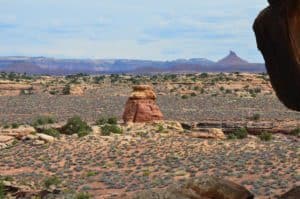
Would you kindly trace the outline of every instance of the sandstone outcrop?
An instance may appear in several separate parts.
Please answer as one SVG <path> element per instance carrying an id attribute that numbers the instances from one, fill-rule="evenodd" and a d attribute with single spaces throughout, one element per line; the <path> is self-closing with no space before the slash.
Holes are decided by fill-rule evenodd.
<path id="1" fill-rule="evenodd" d="M 132 122 L 137 123 L 144 122 L 148 122 L 161 120 L 163 119 L 163 115 L 156 103 L 155 101 L 156 99 L 156 95 L 152 87 L 147 85 L 138 85 L 140 86 L 135 86 L 133 87 L 133 91 L 126 104 L 125 109 L 123 116 L 123 119 L 125 123 Z"/>
<path id="2" fill-rule="evenodd" d="M 130 198 L 137 199 L 197 199 L 241 199 L 253 199 L 254 197 L 247 189 L 239 185 L 229 181 L 208 176 L 201 176 L 203 177 L 188 180 L 182 184 L 178 184 L 169 186 L 166 190 L 155 190 L 143 191 L 136 194 Z"/>
<path id="3" fill-rule="evenodd" d="M 1 81 L 0 84 L 0 96 L 17 96 L 21 94 L 22 92 L 24 93 L 28 92 L 29 93 L 34 91 L 34 88 L 30 85 L 23 84 L 19 83 Z"/>
<path id="4" fill-rule="evenodd" d="M 203 129 L 202 131 L 196 132 L 192 132 L 190 133 L 190 137 L 196 138 L 209 139 L 218 139 L 223 140 L 221 139 L 226 139 L 226 137 L 222 130 L 220 129 L 214 128 L 210 128 L 212 129 Z"/>
<path id="5" fill-rule="evenodd" d="M 300 0 L 269 0 L 270 6 L 263 10 L 257 18 L 254 24 L 254 30 L 256 34 L 258 47 L 261 51 L 265 60 L 268 73 L 269 73 L 272 85 L 281 101 L 289 108 L 300 111 L 300 83 L 299 79 L 300 75 L 300 36 L 299 38 L 300 30 Z"/>

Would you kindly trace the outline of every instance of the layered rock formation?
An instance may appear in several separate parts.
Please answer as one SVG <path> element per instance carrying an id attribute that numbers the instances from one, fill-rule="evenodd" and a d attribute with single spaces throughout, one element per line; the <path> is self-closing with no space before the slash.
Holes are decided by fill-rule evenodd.
<path id="1" fill-rule="evenodd" d="M 270 6 L 261 12 L 254 24 L 254 30 L 256 34 L 258 47 L 261 51 L 266 62 L 266 67 L 271 79 L 271 82 L 280 100 L 289 108 L 300 111 L 300 80 L 299 82 L 300 74 L 300 0 L 269 0 Z"/>
<path id="2" fill-rule="evenodd" d="M 139 122 L 149 122 L 153 121 L 162 120 L 163 119 L 163 115 L 160 110 L 155 101 L 156 99 L 156 95 L 152 87 L 147 85 L 139 85 L 133 87 L 133 91 L 126 104 L 125 109 L 123 116 L 123 119 L 125 123 L 132 122 L 136 123 Z"/>

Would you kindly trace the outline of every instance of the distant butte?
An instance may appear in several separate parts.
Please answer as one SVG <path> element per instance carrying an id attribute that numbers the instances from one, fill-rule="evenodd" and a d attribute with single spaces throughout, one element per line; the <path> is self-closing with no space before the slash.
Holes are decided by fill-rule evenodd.
<path id="1" fill-rule="evenodd" d="M 230 51 L 229 55 L 222 59 L 217 62 L 217 65 L 220 65 L 235 66 L 247 65 L 250 63 L 245 60 L 244 60 L 237 55 L 234 51 Z"/>

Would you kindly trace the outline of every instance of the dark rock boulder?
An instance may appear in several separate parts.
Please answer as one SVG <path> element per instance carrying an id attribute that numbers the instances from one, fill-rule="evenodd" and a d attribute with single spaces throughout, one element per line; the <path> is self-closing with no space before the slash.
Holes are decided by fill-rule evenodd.
<path id="1" fill-rule="evenodd" d="M 170 185 L 167 189 L 163 190 L 153 190 L 143 191 L 136 194 L 130 198 L 137 199 L 253 199 L 254 197 L 247 189 L 241 186 L 230 181 L 213 177 L 207 176 L 201 176 L 203 177 L 188 180 L 182 184 Z"/>
<path id="2" fill-rule="evenodd" d="M 289 108 L 300 111 L 300 0 L 269 0 L 270 6 L 261 12 L 255 21 L 254 25 L 254 29 L 256 36 L 258 48 L 261 50 L 266 63 L 267 70 L 270 76 L 271 82 L 280 100 Z"/>
<path id="3" fill-rule="evenodd" d="M 281 196 L 280 199 L 299 199 L 300 197 L 300 186 L 298 186 L 294 188 L 289 191 Z"/>

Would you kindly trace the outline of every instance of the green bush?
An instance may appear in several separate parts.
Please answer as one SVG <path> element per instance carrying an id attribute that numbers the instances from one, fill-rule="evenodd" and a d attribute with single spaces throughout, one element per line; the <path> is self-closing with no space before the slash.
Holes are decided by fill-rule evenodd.
<path id="1" fill-rule="evenodd" d="M 40 116 L 38 117 L 34 120 L 34 121 L 32 125 L 35 126 L 50 124 L 52 124 L 56 122 L 56 121 L 53 117 L 49 116 Z"/>
<path id="2" fill-rule="evenodd" d="M 123 132 L 123 130 L 121 128 L 114 124 L 113 125 L 109 124 L 105 124 L 105 125 L 101 127 L 101 132 L 103 136 L 109 136 L 111 133 L 116 134 L 122 134 Z"/>
<path id="3" fill-rule="evenodd" d="M 5 198 L 5 194 L 4 185 L 2 181 L 0 179 L 0 199 L 4 199 Z"/>
<path id="4" fill-rule="evenodd" d="M 200 78 L 205 78 L 209 77 L 208 73 L 202 73 L 200 76 Z"/>
<path id="5" fill-rule="evenodd" d="M 112 125 L 116 125 L 117 123 L 117 118 L 115 117 L 110 117 L 112 118 L 108 118 L 107 123 Z"/>
<path id="6" fill-rule="evenodd" d="M 60 136 L 60 132 L 58 130 L 51 128 L 50 129 L 46 129 L 42 130 L 41 134 L 42 133 L 50 136 L 56 137 L 59 137 Z"/>
<path id="7" fill-rule="evenodd" d="M 182 95 L 181 98 L 184 99 L 188 99 L 188 96 L 186 95 Z"/>
<path id="8" fill-rule="evenodd" d="M 227 137 L 229 139 L 237 139 L 236 135 L 234 133 L 230 133 Z"/>
<path id="9" fill-rule="evenodd" d="M 160 124 L 157 126 L 157 130 L 160 134 L 161 133 L 165 130 L 162 124 Z"/>
<path id="10" fill-rule="evenodd" d="M 109 124 L 113 125 L 115 124 L 116 126 L 117 122 L 117 118 L 115 117 L 105 118 L 107 117 L 103 117 L 99 118 L 96 122 L 96 125 L 102 125 Z"/>
<path id="11" fill-rule="evenodd" d="M 10 125 L 6 124 L 2 127 L 5 129 L 11 128 L 10 127 Z"/>
<path id="12" fill-rule="evenodd" d="M 103 117 L 99 118 L 96 122 L 96 125 L 103 125 L 107 123 L 107 119 L 108 118 Z"/>
<path id="13" fill-rule="evenodd" d="M 297 128 L 291 131 L 291 135 L 296 136 L 300 136 L 300 128 Z"/>
<path id="14" fill-rule="evenodd" d="M 62 133 L 69 135 L 76 134 L 80 137 L 87 135 L 92 131 L 91 127 L 84 121 L 78 116 L 77 116 L 70 118 L 67 122 L 67 124 L 62 127 Z"/>
<path id="15" fill-rule="evenodd" d="M 259 136 L 260 140 L 265 141 L 269 141 L 273 139 L 273 137 L 272 133 L 268 132 L 262 132 Z"/>
<path id="16" fill-rule="evenodd" d="M 253 115 L 250 119 L 254 121 L 259 121 L 261 116 L 259 116 L 261 115 L 257 113 Z"/>
<path id="17" fill-rule="evenodd" d="M 47 177 L 44 181 L 44 184 L 46 188 L 50 188 L 50 186 L 54 185 L 56 186 L 60 184 L 61 184 L 61 180 L 57 177 L 56 176 L 52 176 L 48 178 Z"/>
<path id="18" fill-rule="evenodd" d="M 65 86 L 62 91 L 62 94 L 65 95 L 70 95 L 71 91 L 71 87 L 70 84 L 69 84 L 65 85 Z"/>
<path id="19" fill-rule="evenodd" d="M 20 124 L 16 123 L 12 123 L 11 127 L 14 129 L 19 128 Z"/>
<path id="20" fill-rule="evenodd" d="M 78 199 L 90 199 L 91 197 L 88 193 L 82 192 L 80 193 L 78 193 L 75 198 Z"/>
<path id="21" fill-rule="evenodd" d="M 248 132 L 246 128 L 240 128 L 238 129 L 232 133 L 227 136 L 228 139 L 242 139 L 247 138 L 248 134 Z"/>

